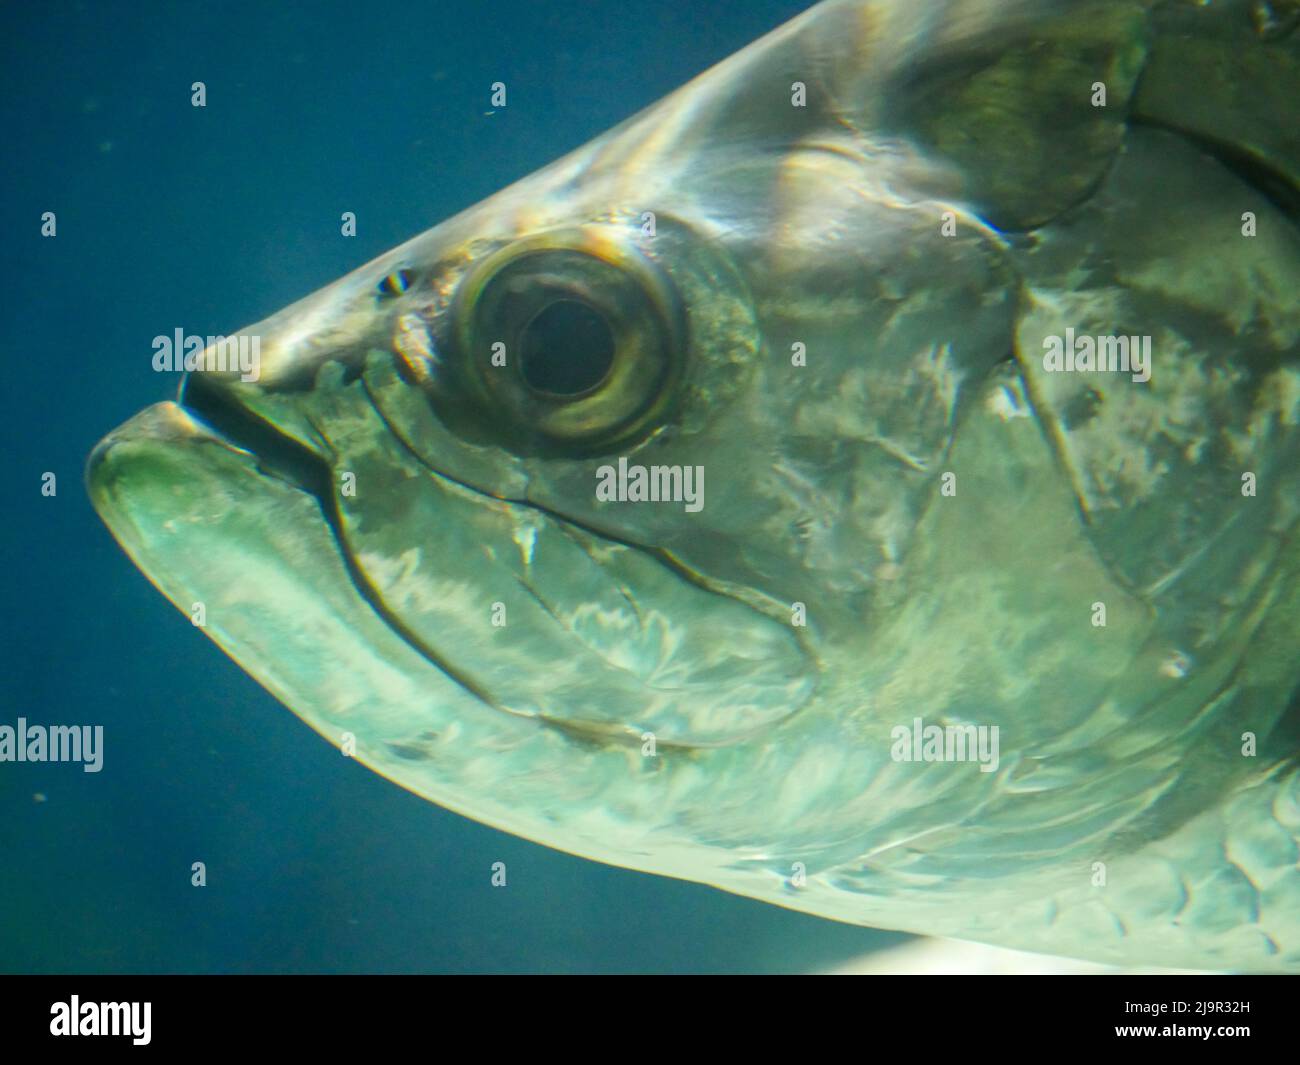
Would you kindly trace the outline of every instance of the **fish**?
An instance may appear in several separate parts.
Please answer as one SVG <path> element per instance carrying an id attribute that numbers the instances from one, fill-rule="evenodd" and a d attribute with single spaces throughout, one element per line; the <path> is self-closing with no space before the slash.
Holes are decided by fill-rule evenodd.
<path id="1" fill-rule="evenodd" d="M 398 785 L 476 821 L 590 860 L 691 881 L 838 921 L 1119 965 L 1300 972 L 1300 538 L 1300 138 L 1300 47 L 1289 4 L 1136 0 L 825 0 L 594 141 L 234 336 L 194 345 L 177 401 L 151 405 L 104 437 L 87 460 L 92 505 L 141 572 L 232 659 L 326 740 Z"/>

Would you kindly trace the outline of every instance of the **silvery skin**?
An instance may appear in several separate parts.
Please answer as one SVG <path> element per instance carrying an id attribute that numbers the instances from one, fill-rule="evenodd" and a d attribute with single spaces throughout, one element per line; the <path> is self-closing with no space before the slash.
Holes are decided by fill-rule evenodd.
<path id="1" fill-rule="evenodd" d="M 259 377 L 197 369 L 176 401 L 153 405 L 104 438 L 87 465 L 90 497 L 121 546 L 182 611 L 204 605 L 206 634 L 312 727 L 403 787 L 477 820 L 590 859 L 697 881 L 829 918 L 1131 965 L 1295 971 L 1300 965 L 1300 794 L 1294 702 L 1300 634 L 1300 351 L 1300 233 L 1278 190 L 1297 176 L 1282 116 L 1300 95 L 1295 37 L 1264 41 L 1245 4 L 832 0 L 814 8 L 598 140 L 241 333 L 261 337 Z M 1151 338 L 1127 372 L 1058 372 L 1043 362 L 1054 338 Z M 895 729 L 942 728 L 944 758 L 895 756 Z M 668 487 L 668 502 L 632 492 L 633 467 Z M 1249 93 L 1223 72 L 1252 70 Z"/>

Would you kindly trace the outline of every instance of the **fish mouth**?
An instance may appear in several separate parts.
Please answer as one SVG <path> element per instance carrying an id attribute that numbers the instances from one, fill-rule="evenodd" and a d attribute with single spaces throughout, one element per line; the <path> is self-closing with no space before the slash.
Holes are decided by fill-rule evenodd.
<path id="1" fill-rule="evenodd" d="M 705 786 L 695 761 L 715 748 L 736 744 L 797 711 L 813 691 L 799 647 L 740 605 L 689 585 L 674 590 L 695 626 L 673 642 L 699 661 L 665 662 L 669 674 L 699 664 L 674 695 L 635 676 L 636 662 L 610 663 L 598 656 L 600 633 L 576 640 L 563 587 L 576 581 L 602 608 L 581 621 L 599 625 L 619 591 L 595 583 L 610 552 L 633 577 L 682 583 L 632 546 L 586 544 L 587 534 L 537 510 L 482 495 L 432 473 L 404 468 L 392 483 L 410 488 L 409 511 L 360 530 L 337 489 L 338 462 L 325 439 L 319 451 L 298 438 L 296 426 L 261 416 L 256 407 L 265 397 L 194 377 L 177 401 L 154 403 L 106 435 L 87 459 L 86 482 L 91 501 L 119 544 L 159 591 L 261 685 L 336 748 L 392 782 L 448 809 L 515 835 L 595 860 L 691 879 L 719 879 L 727 858 L 699 848 L 666 812 L 678 771 Z M 367 531 L 409 535 L 422 498 L 439 517 L 429 536 L 442 548 L 451 536 L 494 540 L 486 546 L 515 563 L 473 568 L 471 612 L 453 625 L 437 600 L 426 615 L 412 609 L 411 587 L 374 560 L 380 549 L 364 541 Z M 737 635 L 756 658 L 750 679 L 716 681 L 719 660 L 701 653 L 699 631 L 749 625 Z M 526 519 L 536 531 L 534 562 L 568 558 L 560 580 L 519 569 L 517 545 L 498 530 Z M 509 602 L 510 624 L 491 658 L 474 652 L 489 640 L 473 623 L 496 596 Z M 623 621 L 643 610 L 641 644 L 655 632 L 655 610 L 650 603 L 628 604 Z M 769 671 L 783 650 L 796 674 L 781 679 Z M 757 705 L 761 677 L 775 678 L 768 704 Z M 635 648 L 639 633 L 613 630 L 623 645 Z M 611 699 L 598 704 L 588 681 L 605 686 Z M 654 733 L 655 757 L 645 757 L 646 733 Z M 376 411 L 367 426 L 378 435 L 384 423 Z M 430 553 L 431 567 L 447 568 L 447 558 Z"/>
<path id="2" fill-rule="evenodd" d="M 326 513 L 325 501 L 329 494 L 329 470 L 321 455 L 288 435 L 231 398 L 228 392 L 203 373 L 190 373 L 185 379 L 180 389 L 179 404 L 191 420 L 203 426 L 209 433 L 257 458 L 259 468 L 264 474 L 276 477 L 315 497 Z"/>
<path id="3" fill-rule="evenodd" d="M 514 715 L 403 636 L 379 597 L 366 597 L 357 583 L 355 564 L 328 518 L 328 473 L 324 459 L 248 411 L 234 409 L 191 387 L 185 390 L 186 404 L 167 400 L 146 408 L 105 436 L 89 455 L 85 478 L 92 504 L 121 546 L 157 589 L 272 694 L 332 744 L 396 784 L 449 809 L 512 833 L 599 860 L 628 861 L 626 852 L 645 849 L 637 841 L 612 838 L 608 826 L 557 828 L 576 776 L 546 770 L 559 738 L 544 722 Z M 514 771 L 522 764 L 535 768 L 532 779 Z M 497 755 L 497 765 L 489 766 L 484 751 Z M 490 771 L 491 789 L 478 779 Z"/>
<path id="4" fill-rule="evenodd" d="M 648 732 L 667 750 L 739 744 L 795 713 L 817 683 L 805 649 L 785 625 L 683 575 L 642 545 L 618 541 L 529 500 L 502 498 L 431 468 L 404 443 L 357 374 L 339 392 L 351 395 L 346 433 L 310 415 L 301 423 L 264 412 L 274 393 L 196 372 L 184 384 L 178 401 L 152 405 L 106 436 L 87 459 L 86 480 L 91 501 L 120 544 L 160 591 L 187 614 L 205 606 L 207 634 L 300 716 L 319 729 L 321 692 L 286 691 L 275 683 L 281 654 L 310 658 L 302 617 L 346 597 L 345 614 L 354 628 L 366 613 L 458 695 L 495 716 L 545 728 L 575 742 L 625 750 L 641 747 Z M 699 653 L 702 633 L 733 632 L 742 654 Z M 352 500 L 339 490 L 340 470 L 351 468 L 375 491 Z M 505 640 L 484 629 L 481 619 L 509 607 L 512 630 Z M 280 570 L 294 576 L 280 598 L 254 578 Z M 329 558 L 330 595 L 316 596 L 311 577 Z M 368 452 L 344 457 L 344 438 L 366 437 Z M 383 742 L 410 747 L 401 736 Z"/>
<path id="5" fill-rule="evenodd" d="M 439 671 L 484 705 L 505 713 L 510 712 L 430 647 L 394 613 L 348 549 L 332 488 L 330 468 L 324 457 L 233 399 L 228 389 L 202 373 L 190 373 L 183 382 L 177 402 L 166 401 L 150 406 L 100 440 L 88 457 L 85 476 L 88 493 L 96 510 L 136 563 L 169 598 L 174 598 L 130 545 L 146 527 L 125 503 L 130 494 L 128 481 L 135 481 L 141 454 L 162 447 L 178 454 L 212 454 L 214 448 L 226 451 L 256 477 L 269 478 L 313 501 L 359 596 L 399 636 Z"/>

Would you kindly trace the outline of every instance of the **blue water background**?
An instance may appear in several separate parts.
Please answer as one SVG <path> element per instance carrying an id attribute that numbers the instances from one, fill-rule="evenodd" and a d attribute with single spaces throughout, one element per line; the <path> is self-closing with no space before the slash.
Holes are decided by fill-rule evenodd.
<path id="1" fill-rule="evenodd" d="M 105 770 L 89 775 L 70 765 L 0 764 L 0 970 L 25 972 L 530 971 L 800 970 L 831 963 L 893 940 L 879 933 L 825 922 L 705 888 L 588 863 L 479 826 L 410 795 L 332 749 L 246 676 L 144 580 L 93 515 L 81 483 L 83 459 L 98 438 L 146 404 L 173 396 L 176 383 L 150 370 L 155 334 L 225 334 L 259 319 L 586 141 L 802 10 L 801 2 L 652 0 L 571 3 L 11 3 L 0 6 L 0 373 L 3 382 L 4 636 L 0 649 L 0 721 L 104 725 Z M 509 106 L 489 117 L 489 85 L 507 83 Z M 41 212 L 57 212 L 58 237 L 40 237 Z M 490 888 L 492 862 L 507 863 L 509 887 Z M 340 236 L 340 213 L 357 212 L 357 237 Z M 208 887 L 190 886 L 190 864 L 207 863 Z M 207 83 L 207 108 L 190 106 L 190 84 Z M 54 498 L 39 494 L 44 471 L 58 476 Z"/>

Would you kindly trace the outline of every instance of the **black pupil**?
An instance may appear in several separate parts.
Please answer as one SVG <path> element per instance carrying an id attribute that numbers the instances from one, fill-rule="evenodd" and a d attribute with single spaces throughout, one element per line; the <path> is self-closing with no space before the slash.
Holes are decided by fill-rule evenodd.
<path id="1" fill-rule="evenodd" d="M 606 320 L 586 304 L 572 300 L 560 300 L 543 309 L 525 328 L 520 339 L 522 373 L 527 384 L 535 390 L 565 396 L 583 393 L 599 384 L 608 373 L 614 357 L 614 340 Z"/>

